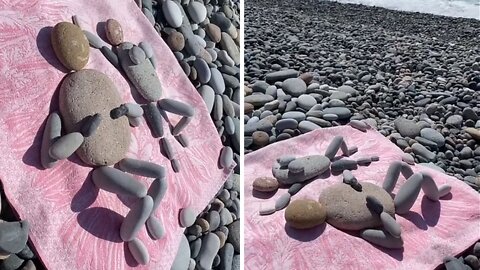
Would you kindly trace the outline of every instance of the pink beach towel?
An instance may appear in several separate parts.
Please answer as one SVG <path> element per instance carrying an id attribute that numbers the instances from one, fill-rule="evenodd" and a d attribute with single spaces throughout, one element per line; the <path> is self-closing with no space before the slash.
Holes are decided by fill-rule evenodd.
<path id="1" fill-rule="evenodd" d="M 452 186 L 451 196 L 447 196 L 438 203 L 434 203 L 424 198 L 422 190 L 409 214 L 395 217 L 402 227 L 402 233 L 405 244 L 403 250 L 388 250 L 373 245 L 356 236 L 341 231 L 328 224 L 306 231 L 296 231 L 285 226 L 284 209 L 269 216 L 259 216 L 258 211 L 262 203 L 272 203 L 288 190 L 282 188 L 270 198 L 257 198 L 252 195 L 252 184 L 255 178 L 263 176 L 272 176 L 271 170 L 274 160 L 281 155 L 288 154 L 299 156 L 324 153 L 332 138 L 337 135 L 343 136 L 349 146 L 357 146 L 359 150 L 351 158 L 368 157 L 378 154 L 380 161 L 367 166 L 361 166 L 353 172 L 359 181 L 367 181 L 381 185 L 390 161 L 401 160 L 402 151 L 378 132 L 371 130 L 364 133 L 349 126 L 315 130 L 304 135 L 268 146 L 245 156 L 245 248 L 245 269 L 257 270 L 264 269 L 286 270 L 328 269 L 433 269 L 441 263 L 444 256 L 458 254 L 480 239 L 480 198 L 478 193 L 461 181 L 421 165 L 411 166 L 415 172 L 426 171 L 432 174 L 437 184 L 448 184 Z M 318 200 L 319 193 L 326 187 L 342 181 L 341 175 L 313 181 L 291 199 L 308 198 Z M 401 176 L 393 193 L 398 191 L 400 185 L 405 182 L 405 178 Z"/>
<path id="2" fill-rule="evenodd" d="M 77 164 L 80 160 L 75 157 L 59 162 L 56 167 L 46 170 L 40 169 L 39 153 L 43 128 L 51 107 L 57 108 L 57 98 L 53 99 L 54 93 L 65 73 L 56 68 L 61 66 L 53 53 L 49 39 L 50 28 L 60 21 L 71 21 L 71 16 L 76 13 L 84 30 L 97 33 L 97 24 L 113 17 L 122 24 L 126 41 L 137 43 L 147 41 L 151 44 L 158 61 L 157 71 L 164 89 L 164 96 L 189 103 L 196 109 L 196 115 L 185 131 L 190 143 L 189 148 L 182 148 L 170 134 L 165 135 L 174 143 L 182 169 L 180 173 L 174 173 L 167 159 L 160 154 L 158 139 L 153 139 L 145 123 L 138 128 L 132 128 L 132 142 L 127 156 L 165 165 L 168 171 L 168 190 L 155 215 L 163 221 L 166 233 L 165 237 L 158 241 L 151 240 L 143 227 L 138 237 L 146 244 L 151 257 L 150 263 L 136 269 L 170 269 L 178 248 L 179 240 L 184 229 L 179 227 L 178 216 L 179 209 L 192 205 L 198 214 L 207 205 L 231 172 L 232 168 L 221 170 L 218 166 L 218 158 L 222 145 L 202 99 L 183 72 L 172 53 L 132 0 L 77 0 L 73 1 L 39 0 L 28 1 L 4 0 L 0 2 L 0 116 L 0 176 L 8 199 L 21 219 L 25 219 L 31 222 L 30 238 L 45 266 L 49 269 L 61 270 L 66 269 L 129 269 L 137 265 L 119 238 L 119 227 L 133 200 L 95 189 L 90 176 L 91 168 Z M 87 68 L 98 70 L 106 74 L 113 80 L 125 102 L 133 102 L 128 83 L 97 49 L 91 49 L 90 59 Z M 153 179 L 135 177 L 148 187 Z M 179 121 L 179 117 L 171 116 L 171 121 L 175 124 Z"/>

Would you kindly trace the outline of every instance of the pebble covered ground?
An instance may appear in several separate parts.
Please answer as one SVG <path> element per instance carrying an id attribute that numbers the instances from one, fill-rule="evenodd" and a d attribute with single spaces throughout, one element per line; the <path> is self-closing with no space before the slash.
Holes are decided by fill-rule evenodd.
<path id="1" fill-rule="evenodd" d="M 290 1 L 252 0 L 245 3 L 245 82 L 244 89 L 245 101 L 244 130 L 245 154 L 272 143 L 283 140 L 320 128 L 365 122 L 377 129 L 405 152 L 405 160 L 428 164 L 463 181 L 476 190 L 480 190 L 480 65 L 480 21 L 472 19 L 451 18 L 426 14 L 401 12 L 359 5 L 341 4 L 333 2 L 308 0 L 300 4 Z M 457 260 L 450 259 L 444 266 L 448 269 L 478 269 L 479 242 Z M 460 262 L 462 268 L 456 268 Z"/>
<path id="2" fill-rule="evenodd" d="M 170 48 L 179 62 L 184 71 L 203 98 L 205 102 L 224 145 L 229 148 L 237 165 L 234 172 L 207 207 L 185 231 L 186 241 L 180 245 L 179 253 L 184 255 L 177 258 L 172 269 L 240 269 L 240 235 L 240 184 L 239 176 L 240 168 L 239 164 L 240 142 L 240 54 L 239 50 L 240 32 L 240 1 L 215 0 L 195 1 L 158 1 L 144 0 L 136 2 Z"/>

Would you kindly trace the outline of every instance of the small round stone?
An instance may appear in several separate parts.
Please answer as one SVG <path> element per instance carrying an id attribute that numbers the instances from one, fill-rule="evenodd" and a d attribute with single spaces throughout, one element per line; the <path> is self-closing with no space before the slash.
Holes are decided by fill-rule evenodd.
<path id="1" fill-rule="evenodd" d="M 179 218 L 180 224 L 183 227 L 189 227 L 194 224 L 196 217 L 196 215 L 193 209 L 189 207 L 187 207 L 180 210 Z"/>
<path id="2" fill-rule="evenodd" d="M 327 213 L 325 208 L 318 202 L 314 200 L 308 199 L 300 199 L 294 201 L 289 204 L 285 211 L 285 218 L 288 225 L 294 228 L 299 229 L 308 229 L 322 224 L 325 222 Z"/>
<path id="3" fill-rule="evenodd" d="M 262 192 L 273 192 L 277 190 L 279 186 L 279 185 L 278 181 L 274 178 L 270 177 L 258 177 L 260 178 L 256 178 L 253 183 L 253 189 Z"/>
<path id="4" fill-rule="evenodd" d="M 266 132 L 262 131 L 255 131 L 252 136 L 253 140 L 253 143 L 258 146 L 262 147 L 268 144 L 269 142 L 269 136 Z"/>
<path id="5" fill-rule="evenodd" d="M 183 49 L 185 46 L 185 39 L 183 35 L 179 32 L 173 32 L 168 36 L 167 41 L 166 41 L 169 46 L 174 52 L 183 50 Z"/>
<path id="6" fill-rule="evenodd" d="M 112 45 L 116 46 L 123 42 L 123 31 L 121 25 L 117 20 L 113 19 L 108 19 L 106 22 L 105 26 L 106 36 L 108 40 Z"/>

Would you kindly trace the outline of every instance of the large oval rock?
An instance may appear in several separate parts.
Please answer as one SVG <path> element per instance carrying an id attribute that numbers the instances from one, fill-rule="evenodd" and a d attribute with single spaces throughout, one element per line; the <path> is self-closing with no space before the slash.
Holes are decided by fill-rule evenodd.
<path id="1" fill-rule="evenodd" d="M 54 26 L 51 35 L 51 41 L 54 52 L 61 63 L 69 70 L 81 70 L 87 63 L 89 59 L 89 43 L 83 31 L 77 26 L 68 22 L 60 22 Z"/>
<path id="2" fill-rule="evenodd" d="M 287 184 L 299 183 L 315 177 L 321 174 L 329 169 L 330 164 L 330 160 L 326 157 L 322 155 L 314 155 L 310 156 L 307 156 L 295 159 L 295 160 L 289 163 L 289 167 L 302 167 L 303 170 L 295 170 L 295 172 L 291 171 L 287 168 L 282 168 L 278 162 L 275 163 L 273 167 L 272 172 L 274 176 L 280 183 Z"/>
<path id="3" fill-rule="evenodd" d="M 59 99 L 60 112 L 67 132 L 78 132 L 82 129 L 83 120 L 87 117 L 99 113 L 102 120 L 96 131 L 90 136 L 85 138 L 84 142 L 76 152 L 81 159 L 87 164 L 95 166 L 103 166 L 112 165 L 124 158 L 130 143 L 130 129 L 127 117 L 121 117 L 114 120 L 110 117 L 110 111 L 122 104 L 121 99 L 115 86 L 111 80 L 104 74 L 94 70 L 90 70 L 86 69 L 75 72 L 66 76 L 60 88 Z"/>
<path id="4" fill-rule="evenodd" d="M 379 216 L 368 209 L 366 203 L 366 197 L 369 195 L 379 200 L 382 204 L 385 212 L 393 216 L 395 213 L 393 200 L 389 194 L 381 187 L 368 182 L 361 182 L 362 187 L 362 191 L 358 192 L 349 185 L 342 183 L 338 183 L 323 190 L 318 201 L 327 208 L 327 223 L 339 229 L 348 230 L 359 230 L 381 226 L 382 224 Z"/>
<path id="5" fill-rule="evenodd" d="M 300 199 L 294 201 L 289 204 L 285 211 L 285 218 L 288 225 L 294 228 L 299 229 L 305 229 L 312 228 L 319 225 L 323 224 L 325 222 L 327 213 L 325 207 L 318 202 L 314 200 L 308 199 Z"/>

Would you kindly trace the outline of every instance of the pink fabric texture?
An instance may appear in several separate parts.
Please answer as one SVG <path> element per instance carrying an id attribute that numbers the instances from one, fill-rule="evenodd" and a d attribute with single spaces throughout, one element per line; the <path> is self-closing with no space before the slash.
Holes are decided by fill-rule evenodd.
<path id="1" fill-rule="evenodd" d="M 324 153 L 332 138 L 337 135 L 343 136 L 349 146 L 357 146 L 359 150 L 351 158 L 367 157 L 378 155 L 381 160 L 368 166 L 361 166 L 353 173 L 359 181 L 366 181 L 381 185 L 389 164 L 395 160 L 401 160 L 402 151 L 378 132 L 370 130 L 365 133 L 348 126 L 343 126 L 313 131 L 288 140 L 273 144 L 245 156 L 245 188 L 244 192 L 245 216 L 245 269 L 296 269 L 300 270 L 311 269 L 432 269 L 441 264 L 444 256 L 460 253 L 480 238 L 480 199 L 478 193 L 462 182 L 444 174 L 421 165 L 412 166 L 414 172 L 425 171 L 432 174 L 437 185 L 448 184 L 452 186 L 451 194 L 437 203 L 427 200 L 421 191 L 410 213 L 402 216 L 396 215 L 396 219 L 400 223 L 405 244 L 403 250 L 388 250 L 372 245 L 354 234 L 341 231 L 328 224 L 304 231 L 291 229 L 285 226 L 284 209 L 269 216 L 261 216 L 257 213 L 263 203 L 274 203 L 277 198 L 286 193 L 288 189 L 281 189 L 269 199 L 252 193 L 252 184 L 255 178 L 263 176 L 272 176 L 271 169 L 276 158 L 286 154 L 300 156 Z M 318 200 L 321 191 L 328 186 L 342 181 L 341 175 L 322 176 L 306 186 L 291 199 L 308 198 Z M 394 192 L 407 180 L 401 175 Z"/>
<path id="2" fill-rule="evenodd" d="M 179 227 L 178 216 L 179 209 L 190 206 L 198 213 L 208 204 L 231 172 L 233 167 L 223 170 L 218 167 L 218 158 L 222 145 L 202 99 L 183 72 L 172 53 L 132 0 L 80 0 L 70 1 L 38 0 L 28 1 L 4 0 L 0 3 L 0 115 L 0 177 L 8 199 L 21 218 L 31 222 L 30 238 L 47 269 L 125 269 L 169 269 L 178 249 L 179 241 L 184 229 Z M 168 190 L 155 215 L 163 221 L 166 233 L 165 237 L 158 241 L 151 241 L 144 226 L 138 235 L 149 251 L 151 259 L 147 266 L 137 266 L 119 235 L 119 226 L 134 200 L 96 189 L 91 181 L 92 168 L 82 165 L 76 156 L 60 162 L 52 169 L 44 170 L 40 168 L 40 144 L 45 121 L 50 111 L 58 109 L 58 95 L 56 90 L 65 74 L 50 45 L 50 28 L 60 21 L 70 21 L 73 14 L 78 16 L 83 29 L 103 36 L 103 28 L 96 25 L 112 17 L 123 25 L 125 40 L 135 43 L 147 41 L 151 44 L 158 61 L 157 71 L 164 89 L 164 96 L 191 104 L 196 110 L 196 115 L 184 132 L 190 143 L 189 148 L 182 148 L 168 131 L 166 135 L 174 144 L 181 167 L 181 173 L 174 173 L 168 160 L 160 153 L 159 140 L 153 138 L 144 121 L 140 127 L 131 129 L 133 135 L 128 156 L 164 165 L 168 171 Z M 95 69 L 108 75 L 114 82 L 124 102 L 133 102 L 131 91 L 128 83 L 97 49 L 92 48 L 86 68 Z M 148 187 L 153 179 L 134 176 Z M 170 119 L 174 125 L 181 119 L 171 114 Z"/>

